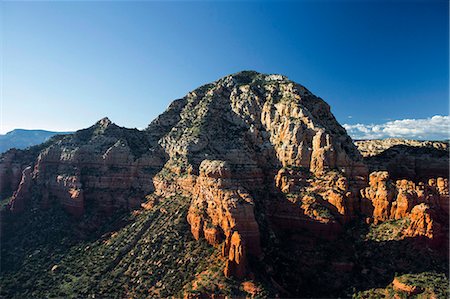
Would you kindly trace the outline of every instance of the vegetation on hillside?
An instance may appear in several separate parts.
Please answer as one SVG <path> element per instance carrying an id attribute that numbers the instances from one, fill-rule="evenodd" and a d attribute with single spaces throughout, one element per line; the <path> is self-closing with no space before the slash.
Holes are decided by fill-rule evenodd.
<path id="1" fill-rule="evenodd" d="M 185 218 L 190 199 L 176 196 L 158 203 L 152 210 L 146 210 L 128 214 L 119 214 L 113 216 L 86 235 L 81 232 L 93 224 L 87 221 L 94 215 L 87 215 L 78 224 L 58 207 L 42 212 L 35 209 L 19 217 L 13 223 L 7 221 L 2 246 L 2 262 L 0 284 L 2 298 L 55 298 L 59 297 L 72 298 L 100 296 L 101 298 L 146 297 L 165 297 L 179 293 L 185 285 L 193 280 L 196 273 L 203 271 L 208 267 L 207 260 L 215 249 L 209 246 L 203 241 L 194 241 Z"/>

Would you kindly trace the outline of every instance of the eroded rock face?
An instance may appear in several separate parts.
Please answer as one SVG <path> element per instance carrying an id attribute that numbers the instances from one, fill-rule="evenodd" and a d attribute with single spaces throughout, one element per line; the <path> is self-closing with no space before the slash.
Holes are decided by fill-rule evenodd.
<path id="1" fill-rule="evenodd" d="M 71 214 L 78 217 L 93 208 L 100 216 L 122 209 L 144 209 L 148 211 L 134 211 L 135 215 L 154 212 L 155 206 L 161 215 L 176 215 L 177 227 L 180 219 L 187 219 L 192 236 L 196 239 L 204 238 L 211 245 L 222 250 L 216 254 L 218 262 L 205 271 L 212 277 L 222 277 L 221 266 L 226 277 L 254 279 L 252 262 L 257 260 L 273 287 L 283 295 L 291 297 L 302 293 L 304 271 L 307 283 L 311 280 L 310 270 L 329 268 L 323 273 L 345 276 L 360 270 L 354 258 L 356 249 L 345 243 L 349 238 L 339 235 L 349 221 L 363 214 L 369 222 L 378 223 L 401 218 L 403 238 L 423 238 L 435 240 L 447 230 L 441 214 L 448 215 L 449 203 L 448 178 L 436 177 L 434 170 L 442 170 L 442 160 L 428 149 L 412 158 L 404 157 L 410 151 L 397 148 L 374 158 L 371 168 L 395 172 L 380 171 L 369 174 L 360 154 L 345 131 L 337 122 L 326 103 L 302 86 L 279 75 L 268 75 L 242 71 L 201 87 L 175 102 L 143 131 L 120 128 L 106 118 L 87 129 L 53 140 L 32 153 L 28 151 L 11 151 L 0 158 L 0 194 L 15 190 L 9 211 L 18 212 L 24 210 L 32 199 L 45 208 L 57 202 Z M 133 239 L 134 246 L 125 245 L 130 264 L 121 264 L 138 286 L 142 277 L 132 260 L 147 260 L 147 243 L 138 242 L 155 219 L 149 218 Z M 258 293 L 258 286 L 244 282 L 243 289 L 252 296 Z M 166 262 L 182 262 L 173 251 L 169 258 L 157 261 L 157 267 Z M 163 231 L 158 227 L 150 229 L 160 237 L 172 238 L 171 231 Z M 216 295 L 198 290 L 193 298 Z M 167 241 L 161 251 L 171 250 L 173 243 Z M 287 268 L 294 274 L 301 273 L 299 277 L 282 274 Z M 329 289 L 338 290 L 343 278 Z M 186 254 L 184 262 L 192 260 L 193 255 Z M 178 236 L 185 226 L 179 226 L 176 231 Z M 343 254 L 336 257 L 332 253 L 343 250 Z M 213 282 L 221 289 L 222 281 Z M 192 283 L 194 290 L 201 284 Z M 151 250 L 158 251 L 158 247 L 152 246 Z"/>
<path id="2" fill-rule="evenodd" d="M 424 236 L 432 240 L 439 236 L 441 228 L 440 224 L 435 220 L 435 212 L 431 209 L 429 205 L 422 203 L 413 208 L 410 215 L 411 222 L 409 226 L 405 232 L 405 236 L 412 237 L 420 236 Z"/>
<path id="3" fill-rule="evenodd" d="M 365 185 L 367 170 L 359 153 L 344 130 L 333 117 L 327 104 L 303 87 L 282 76 L 269 76 L 252 72 L 242 72 L 221 79 L 191 92 L 166 112 L 175 117 L 160 116 L 149 128 L 171 126 L 171 130 L 158 141 L 169 156 L 169 160 L 161 173 L 154 178 L 155 192 L 162 196 L 170 196 L 180 192 L 193 198 L 187 218 L 194 238 L 206 238 L 213 246 L 226 241 L 236 232 L 239 236 L 245 253 L 258 255 L 260 251 L 258 225 L 255 219 L 255 207 L 259 204 L 273 220 L 273 225 L 280 226 L 296 224 L 289 228 L 298 229 L 309 228 L 325 235 L 332 235 L 339 231 L 342 223 L 353 217 L 358 209 L 357 193 L 360 187 Z M 293 201 L 300 193 L 319 191 L 319 198 Z M 313 177 L 308 183 L 302 177 L 303 170 Z M 227 273 L 231 275 L 239 275 L 234 269 L 231 265 Z M 282 169 L 291 169 L 281 175 Z"/>
<path id="4" fill-rule="evenodd" d="M 30 151 L 26 152 L 16 149 L 12 149 L 0 155 L 0 199 L 7 198 L 13 195 L 14 191 L 16 191 L 21 181 L 24 169 L 29 166 L 33 166 L 34 161 L 38 155 Z"/>
<path id="5" fill-rule="evenodd" d="M 12 212 L 18 213 L 23 211 L 26 205 L 26 202 L 30 196 L 32 179 L 32 169 L 30 165 L 23 170 L 21 180 L 18 187 L 17 191 L 15 191 L 11 199 L 10 204 L 10 208 Z"/>
<path id="6" fill-rule="evenodd" d="M 409 217 L 416 223 L 410 234 L 421 234 L 431 236 L 430 230 L 423 229 L 434 216 L 426 210 L 414 209 L 423 202 L 433 211 L 436 207 L 448 213 L 448 180 L 440 178 L 422 184 L 408 180 L 393 181 L 387 172 L 371 173 L 367 187 L 368 170 L 361 156 L 344 129 L 335 119 L 326 103 L 302 86 L 279 75 L 266 75 L 253 72 L 241 72 L 200 87 L 172 104 L 143 131 L 120 128 L 105 118 L 89 128 L 51 142 L 38 151 L 38 158 L 22 163 L 4 154 L 0 163 L 0 177 L 12 178 L 0 182 L 1 189 L 17 189 L 15 207 L 31 199 L 38 200 L 44 208 L 58 200 L 71 215 L 80 216 L 90 208 L 108 214 L 119 209 L 152 208 L 155 202 L 181 194 L 191 199 L 187 219 L 194 239 L 205 238 L 211 245 L 223 248 L 222 254 L 226 261 L 225 274 L 242 278 L 249 272 L 247 268 L 248 255 L 261 256 L 260 221 L 265 221 L 273 231 L 291 230 L 295 231 L 310 230 L 318 237 L 332 238 L 337 236 L 345 223 L 362 213 L 376 223 L 388 220 Z M 20 172 L 28 165 L 34 167 L 24 175 L 23 184 L 19 188 Z M 415 169 L 427 166 L 414 160 Z"/>
<path id="7" fill-rule="evenodd" d="M 187 219 L 191 227 L 191 232 L 196 239 L 203 237 L 212 245 L 218 246 L 225 239 L 223 254 L 227 259 L 227 268 L 224 273 L 228 277 L 232 275 L 239 277 L 243 277 L 245 273 L 245 251 L 247 250 L 252 254 L 257 256 L 261 253 L 260 242 L 259 228 L 254 215 L 254 201 L 251 195 L 240 185 L 238 180 L 232 178 L 232 174 L 230 169 L 226 162 L 215 160 L 204 160 L 200 166 L 200 172 L 192 195 L 193 199 L 188 214 Z"/>
<path id="8" fill-rule="evenodd" d="M 370 174 L 369 178 L 369 187 L 365 188 L 361 190 L 361 211 L 367 215 L 375 224 L 383 221 L 408 217 L 411 223 L 404 233 L 404 237 L 410 237 L 423 236 L 432 240 L 440 237 L 440 225 L 436 218 L 444 218 L 447 216 L 439 217 L 439 215 L 448 215 L 448 179 L 441 178 L 429 180 L 426 184 L 422 182 L 416 183 L 406 180 L 397 180 L 395 184 L 391 181 L 387 172 L 375 172 Z"/>
<path id="9" fill-rule="evenodd" d="M 131 209 L 139 207 L 145 195 L 153 191 L 152 178 L 164 164 L 164 156 L 162 152 L 158 152 L 158 147 L 154 145 L 146 134 L 137 130 L 121 128 L 112 123 L 107 119 L 103 119 L 93 126 L 59 139 L 42 150 L 34 164 L 34 169 L 28 172 L 30 177 L 27 184 L 33 187 L 33 195 L 29 192 L 22 192 L 20 187 L 13 199 L 24 198 L 20 203 L 33 198 L 39 201 L 42 207 L 48 207 L 54 201 L 59 201 L 64 209 L 75 216 L 81 216 L 84 212 L 86 204 L 104 213 L 110 213 L 118 209 Z M 0 165 L 10 171 L 14 170 L 15 164 L 7 161 Z"/>
<path id="10" fill-rule="evenodd" d="M 245 277 L 246 273 L 246 247 L 242 238 L 240 234 L 236 231 L 231 234 L 229 234 L 224 244 L 222 253 L 226 260 L 226 265 L 224 271 L 224 275 L 227 277 L 234 276 L 241 279 Z"/>
<path id="11" fill-rule="evenodd" d="M 449 168 L 448 142 L 439 142 L 398 139 L 387 139 L 385 140 L 377 140 L 357 141 L 356 145 L 364 156 L 370 170 L 375 171 L 371 173 L 368 187 L 361 190 L 361 210 L 364 214 L 369 216 L 368 220 L 377 223 L 389 220 L 406 218 L 410 220 L 410 226 L 403 233 L 405 237 L 412 237 L 423 236 L 434 242 L 438 242 L 442 235 L 437 227 L 448 226 L 446 219 L 449 212 L 448 179 Z"/>
<path id="12" fill-rule="evenodd" d="M 394 186 L 389 179 L 389 174 L 386 172 L 376 172 L 370 174 L 369 179 L 369 186 L 361 191 L 361 210 L 368 215 L 372 217 L 375 222 L 384 221 L 390 219 L 391 213 L 390 213 L 392 201 L 396 195 L 396 191 Z"/>
<path id="13" fill-rule="evenodd" d="M 282 168 L 275 178 L 275 186 L 284 194 L 285 199 L 272 200 L 268 209 L 268 214 L 274 222 L 285 229 L 307 229 L 314 232 L 318 235 L 327 238 L 335 238 L 341 230 L 343 224 L 352 219 L 359 209 L 359 207 L 356 195 L 350 190 L 347 178 L 337 171 L 328 171 L 319 176 L 314 175 L 304 168 Z"/>
<path id="14" fill-rule="evenodd" d="M 177 154 L 191 156 L 192 162 L 199 165 L 204 158 L 199 152 L 224 160 L 230 163 L 251 166 L 253 162 L 268 162 L 267 167 L 279 165 L 306 167 L 316 174 L 324 170 L 338 168 L 353 176 L 367 174 L 358 152 L 343 128 L 339 125 L 331 113 L 328 105 L 322 100 L 316 97 L 303 87 L 283 77 L 276 79 L 266 75 L 249 72 L 243 72 L 220 79 L 212 84 L 206 85 L 190 93 L 181 102 L 184 106 L 180 113 L 179 121 L 160 142 L 172 157 Z M 223 150 L 229 146 L 229 152 Z M 255 156 L 255 150 L 260 154 Z"/>

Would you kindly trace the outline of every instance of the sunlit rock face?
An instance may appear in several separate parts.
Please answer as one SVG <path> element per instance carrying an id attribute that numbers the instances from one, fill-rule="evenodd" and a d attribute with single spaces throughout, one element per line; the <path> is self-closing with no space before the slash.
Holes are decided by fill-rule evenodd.
<path id="1" fill-rule="evenodd" d="M 187 217 L 194 238 L 204 238 L 213 245 L 224 247 L 223 254 L 228 257 L 227 276 L 244 276 L 247 253 L 258 257 L 261 253 L 260 228 L 257 219 L 262 212 L 274 227 L 282 228 L 287 225 L 295 229 L 310 229 L 324 236 L 330 236 L 341 229 L 342 225 L 356 215 L 359 205 L 357 198 L 359 189 L 365 185 L 367 170 L 358 151 L 344 129 L 335 119 L 326 103 L 302 86 L 281 75 L 267 75 L 249 71 L 231 75 L 192 91 L 183 98 L 175 101 L 143 131 L 121 128 L 105 118 L 89 128 L 59 139 L 42 149 L 31 165 L 33 169 L 21 177 L 22 167 L 12 181 L 14 191 L 23 180 L 20 192 L 13 197 L 12 211 L 20 211 L 18 202 L 25 203 L 34 196 L 44 208 L 56 201 L 72 215 L 81 216 L 89 208 L 108 214 L 119 209 L 139 209 L 147 194 L 152 193 L 162 198 L 181 193 L 193 199 Z M 12 169 L 11 163 L 5 158 L 4 168 Z"/>
<path id="2" fill-rule="evenodd" d="M 23 210 L 23 202 L 30 200 L 34 197 L 44 209 L 56 201 L 60 203 L 62 207 L 74 216 L 81 216 L 87 207 L 109 214 L 118 209 L 129 209 L 138 208 L 145 195 L 153 191 L 152 176 L 159 171 L 164 164 L 164 155 L 145 133 L 135 130 L 122 128 L 117 126 L 106 118 L 101 120 L 91 127 L 59 139 L 40 151 L 36 160 L 31 163 L 33 167 L 32 171 L 24 171 L 21 185 L 12 198 L 12 211 L 18 212 Z M 12 162 L 7 161 L 1 166 L 6 167 Z"/>
<path id="3" fill-rule="evenodd" d="M 338 123 L 323 100 L 315 96 L 302 86 L 280 75 L 266 75 L 253 72 L 241 72 L 200 87 L 174 103 L 147 128 L 150 133 L 156 127 L 172 128 L 158 141 L 169 157 L 163 171 L 153 178 L 157 194 L 168 196 L 180 192 L 193 198 L 187 218 L 195 238 L 204 238 L 213 245 L 223 244 L 225 256 L 229 256 L 230 248 L 239 248 L 240 254 L 233 257 L 249 254 L 257 256 L 261 253 L 257 208 L 265 213 L 275 227 L 288 227 L 296 229 L 310 229 L 324 236 L 331 236 L 340 230 L 342 225 L 356 215 L 359 208 L 358 190 L 366 184 L 367 170 L 358 151 L 345 131 Z M 242 276 L 241 265 L 245 265 L 245 258 L 239 258 L 239 262 L 231 258 L 225 274 Z M 316 192 L 317 198 L 302 197 L 309 192 Z"/>
<path id="4" fill-rule="evenodd" d="M 422 236 L 433 239 L 442 233 L 441 215 L 449 213 L 448 177 L 442 176 L 429 176 L 437 169 L 443 169 L 439 161 L 431 159 L 430 167 L 414 160 L 415 169 L 408 161 L 408 177 L 394 176 L 383 168 L 386 160 L 375 155 L 372 165 L 381 165 L 379 171 L 369 173 L 365 162 L 345 130 L 335 119 L 328 104 L 302 86 L 281 75 L 268 75 L 247 71 L 228 76 L 194 90 L 182 98 L 175 101 L 144 130 L 128 129 L 117 126 L 105 117 L 91 127 L 66 136 L 61 136 L 32 151 L 9 151 L 0 157 L 0 193 L 12 196 L 8 209 L 14 213 L 21 213 L 33 202 L 45 209 L 57 203 L 72 216 L 81 217 L 91 210 L 100 215 L 108 215 L 119 210 L 152 209 L 156 203 L 181 195 L 190 201 L 186 217 L 192 236 L 198 240 L 203 238 L 212 246 L 219 247 L 224 264 L 224 276 L 243 278 L 251 275 L 250 260 L 264 258 L 263 237 L 276 238 L 278 233 L 292 234 L 293 244 L 298 232 L 308 231 L 317 239 L 335 240 L 348 224 L 362 216 L 368 223 L 381 223 L 391 220 L 409 218 L 409 227 L 403 232 L 404 238 Z M 353 267 L 348 263 L 336 263 L 338 268 Z M 395 173 L 401 171 L 400 167 L 393 167 Z"/>
<path id="5" fill-rule="evenodd" d="M 391 180 L 388 172 L 375 172 L 370 174 L 369 179 L 369 186 L 361 190 L 361 212 L 367 216 L 367 220 L 376 224 L 391 220 L 396 220 L 405 218 L 409 219 L 409 225 L 402 233 L 404 237 L 426 237 L 433 243 L 438 243 L 449 236 L 442 233 L 440 222 L 445 223 L 449 212 L 448 178 L 444 178 L 430 179 L 427 183 L 422 182 L 416 183 L 404 179 L 395 181 Z"/>

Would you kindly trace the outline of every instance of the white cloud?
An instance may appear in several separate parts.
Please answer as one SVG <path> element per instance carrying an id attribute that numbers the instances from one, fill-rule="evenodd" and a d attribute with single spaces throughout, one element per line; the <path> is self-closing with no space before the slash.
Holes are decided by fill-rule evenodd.
<path id="1" fill-rule="evenodd" d="M 344 124 L 343 126 L 347 131 L 350 136 L 354 139 L 379 139 L 395 137 L 412 139 L 427 140 L 435 140 L 450 139 L 450 116 L 435 115 L 434 117 L 423 119 L 406 119 L 390 121 L 383 124 Z"/>

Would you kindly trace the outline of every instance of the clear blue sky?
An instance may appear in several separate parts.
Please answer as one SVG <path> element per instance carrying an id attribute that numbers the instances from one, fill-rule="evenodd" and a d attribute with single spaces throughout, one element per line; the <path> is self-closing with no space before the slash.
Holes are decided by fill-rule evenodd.
<path id="1" fill-rule="evenodd" d="M 1 2 L 2 103 L 3 133 L 14 128 L 35 128 L 65 131 L 86 127 L 105 116 L 122 126 L 143 128 L 167 107 L 172 100 L 183 96 L 190 90 L 228 74 L 249 69 L 267 73 L 280 73 L 305 86 L 330 104 L 335 115 L 341 123 L 381 124 L 391 120 L 430 118 L 435 115 L 448 116 L 449 44 L 448 1 L 348 1 L 244 2 Z"/>

